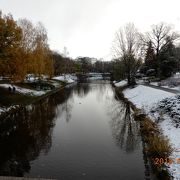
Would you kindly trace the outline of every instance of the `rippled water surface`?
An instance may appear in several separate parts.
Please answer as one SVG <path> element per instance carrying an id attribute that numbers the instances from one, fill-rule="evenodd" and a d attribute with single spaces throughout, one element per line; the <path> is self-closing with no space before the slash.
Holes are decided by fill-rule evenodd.
<path id="1" fill-rule="evenodd" d="M 141 137 L 139 133 L 139 126 L 131 117 L 130 107 L 122 102 L 117 100 L 115 93 L 111 85 L 107 81 L 99 83 L 86 83 L 73 86 L 65 89 L 33 105 L 28 106 L 4 121 L 1 122 L 0 127 L 1 134 L 0 137 L 0 175 L 37 177 L 54 178 L 64 180 L 118 180 L 145 179 L 145 167 L 143 158 Z"/>

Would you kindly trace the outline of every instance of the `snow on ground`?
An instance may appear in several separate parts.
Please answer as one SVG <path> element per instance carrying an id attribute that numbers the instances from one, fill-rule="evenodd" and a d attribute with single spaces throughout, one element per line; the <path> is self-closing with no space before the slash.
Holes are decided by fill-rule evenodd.
<path id="1" fill-rule="evenodd" d="M 10 84 L 0 84 L 0 88 L 1 87 L 8 89 L 9 87 L 13 88 L 11 87 L 15 87 L 16 91 L 17 92 L 21 94 L 29 95 L 40 96 L 46 93 L 45 91 L 38 91 L 29 89 L 23 88 L 13 85 L 13 86 Z"/>
<path id="2" fill-rule="evenodd" d="M 175 72 L 177 73 L 172 76 L 175 78 L 180 78 L 180 72 Z"/>
<path id="3" fill-rule="evenodd" d="M 0 109 L 0 115 L 4 110 L 1 106 Z"/>
<path id="4" fill-rule="evenodd" d="M 167 86 L 161 86 L 161 87 L 169 89 L 179 90 L 180 88 L 180 86 L 171 87 Z"/>
<path id="5" fill-rule="evenodd" d="M 174 162 L 169 166 L 169 170 L 174 178 L 179 180 L 180 178 L 180 165 L 178 159 L 180 160 L 180 116 L 180 95 L 178 95 L 173 97 L 164 99 L 163 100 L 159 102 L 157 107 L 153 109 L 152 113 L 153 115 L 153 112 L 159 112 L 154 115 L 156 119 L 159 117 L 159 126 L 162 130 L 164 135 L 167 136 L 171 143 L 174 150 L 170 158 L 173 159 Z"/>
<path id="6" fill-rule="evenodd" d="M 54 77 L 51 79 L 58 80 L 64 82 L 71 83 L 75 82 L 77 79 L 77 77 L 76 76 L 67 74 L 68 75 L 63 75 Z"/>
<path id="7" fill-rule="evenodd" d="M 127 89 L 123 92 L 126 98 L 130 100 L 138 108 L 143 109 L 147 112 L 148 109 L 149 111 L 151 107 L 156 104 L 161 100 L 165 98 L 174 96 L 174 94 L 169 92 L 167 92 L 160 90 L 145 86 L 141 85 L 139 85 L 134 88 L 130 89 L 129 88 Z"/>
<path id="8" fill-rule="evenodd" d="M 144 84 L 145 82 L 145 80 L 143 79 L 136 79 L 136 83 L 139 84 Z"/>
<path id="9" fill-rule="evenodd" d="M 16 108 L 20 106 L 18 105 L 12 105 L 14 106 L 6 107 L 0 107 L 0 116 L 1 114 L 2 113 L 7 112 L 14 108 Z"/>
<path id="10" fill-rule="evenodd" d="M 50 83 L 51 84 L 56 87 L 56 88 L 61 87 L 61 83 L 54 80 L 51 80 L 49 81 Z"/>
<path id="11" fill-rule="evenodd" d="M 25 80 L 26 81 L 30 82 L 34 82 L 38 81 L 39 77 L 37 77 L 33 74 L 27 74 Z"/>
<path id="12" fill-rule="evenodd" d="M 114 85 L 117 87 L 122 87 L 127 85 L 127 81 L 125 80 L 123 80 L 119 82 L 115 82 Z"/>
<path id="13" fill-rule="evenodd" d="M 178 86 L 174 87 L 170 88 L 170 89 L 179 90 L 180 92 L 180 86 Z"/>
<path id="14" fill-rule="evenodd" d="M 152 82 L 149 84 L 156 86 L 158 86 L 158 82 Z"/>
<path id="15" fill-rule="evenodd" d="M 102 80 L 104 78 L 101 76 L 97 76 L 95 77 L 96 76 L 87 78 L 89 80 Z"/>
<path id="16" fill-rule="evenodd" d="M 164 80 L 162 80 L 159 82 L 151 82 L 152 85 L 154 85 L 158 86 L 158 83 L 161 87 L 165 87 L 170 89 L 174 89 L 175 86 L 175 88 L 179 86 L 180 86 L 180 73 L 177 73 L 168 78 Z"/>
<path id="17" fill-rule="evenodd" d="M 164 135 L 167 136 L 170 141 L 171 145 L 174 149 L 174 150 L 171 156 L 170 157 L 173 161 L 174 162 L 170 165 L 169 166 L 169 170 L 171 174 L 174 178 L 175 179 L 179 180 L 180 178 L 180 166 L 178 158 L 179 160 L 180 158 L 180 138 L 179 140 L 180 134 L 180 129 L 175 127 L 172 123 L 172 119 L 170 117 L 166 116 L 164 116 L 164 120 L 163 121 L 159 123 L 159 125 L 161 128 Z"/>
<path id="18" fill-rule="evenodd" d="M 161 87 L 169 89 L 178 90 L 180 91 L 180 85 L 174 86 L 162 85 L 164 86 L 160 86 Z M 159 84 L 158 82 L 151 82 L 150 84 L 155 86 L 159 86 Z"/>
<path id="19" fill-rule="evenodd" d="M 3 113 L 9 110 L 9 108 L 0 107 L 0 116 L 1 114 L 2 113 Z"/>
<path id="20" fill-rule="evenodd" d="M 170 140 L 171 145 L 174 150 L 170 158 L 174 160 L 174 162 L 168 166 L 169 171 L 174 178 L 174 179 L 179 180 L 180 180 L 180 165 L 178 159 L 180 160 L 180 95 L 175 95 L 175 94 L 145 86 L 141 85 L 139 85 L 132 89 L 127 89 L 123 92 L 126 98 L 128 98 L 136 107 L 141 109 L 145 111 L 145 113 L 158 123 L 159 128 L 161 129 L 163 134 Z"/>
<path id="21" fill-rule="evenodd" d="M 89 73 L 90 77 L 86 78 L 89 80 L 102 80 L 103 78 L 102 74 L 98 73 Z"/>
<path id="22" fill-rule="evenodd" d="M 168 89 L 179 90 L 180 92 L 180 86 L 168 87 L 170 86 L 160 86 Z"/>

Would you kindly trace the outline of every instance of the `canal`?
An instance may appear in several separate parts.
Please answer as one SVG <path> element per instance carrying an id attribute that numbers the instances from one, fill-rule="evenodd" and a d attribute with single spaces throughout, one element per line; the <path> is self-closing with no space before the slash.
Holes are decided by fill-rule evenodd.
<path id="1" fill-rule="evenodd" d="M 117 180 L 149 179 L 149 174 L 145 165 L 141 137 L 139 130 L 139 124 L 133 120 L 130 107 L 117 99 L 114 89 L 108 81 L 96 81 L 91 83 L 84 83 L 68 87 L 53 95 L 35 104 L 27 106 L 0 123 L 0 175 L 9 176 L 41 177 L 48 178 L 54 178 L 62 180 Z"/>

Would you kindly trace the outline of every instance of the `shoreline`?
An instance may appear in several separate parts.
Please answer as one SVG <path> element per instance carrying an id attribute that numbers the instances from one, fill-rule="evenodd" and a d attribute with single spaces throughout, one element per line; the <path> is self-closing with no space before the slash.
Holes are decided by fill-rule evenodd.
<path id="1" fill-rule="evenodd" d="M 127 89 L 129 87 L 127 86 L 122 87 L 124 88 L 115 87 L 115 90 L 119 99 L 125 102 L 125 103 L 129 103 L 134 113 L 133 115 L 134 119 L 137 119 L 134 121 L 139 121 L 140 125 L 140 130 L 142 139 L 143 147 L 143 152 L 148 159 L 150 163 L 152 169 L 156 168 L 155 169 L 155 173 L 156 175 L 162 177 L 159 179 L 170 179 L 170 172 L 169 174 L 167 167 L 165 170 L 165 166 L 161 167 L 153 166 L 153 162 L 151 157 L 150 157 L 148 152 L 147 150 L 148 146 L 147 139 L 148 136 L 156 135 L 159 136 L 160 132 L 158 128 L 157 127 L 157 123 L 155 126 L 155 123 L 146 115 L 140 112 L 142 111 L 141 109 L 136 107 L 137 106 L 127 98 L 125 96 L 123 92 L 123 90 Z M 3 121 L 14 113 L 18 112 L 27 105 L 36 103 L 37 102 L 47 97 L 52 95 L 65 88 L 67 86 L 72 85 L 76 82 L 72 83 L 71 83 L 63 85 L 40 96 L 35 97 L 31 102 L 23 104 L 24 105 L 15 105 L 18 107 L 13 108 L 8 111 L 5 112 L 0 115 L 0 120 L 3 119 Z M 145 133 L 144 134 L 142 130 L 145 126 L 144 123 L 145 123 L 148 118 L 148 120 L 149 126 L 153 129 L 145 129 Z M 167 176 L 168 174 L 168 178 Z"/>
<path id="2" fill-rule="evenodd" d="M 41 100 L 50 96 L 65 88 L 66 86 L 71 85 L 77 82 L 72 82 L 74 83 L 66 83 L 66 84 L 56 88 L 40 96 L 35 96 L 31 101 L 27 103 L 27 102 L 23 104 L 19 104 L 11 106 L 7 108 L 7 111 L 2 112 L 0 115 L 0 120 L 4 120 L 10 116 L 12 114 L 18 112 L 23 108 L 28 105 L 36 103 Z"/>
<path id="3" fill-rule="evenodd" d="M 133 111 L 133 116 L 134 120 L 140 123 L 140 131 L 142 139 L 143 151 L 144 155 L 146 156 L 150 166 L 150 168 L 155 175 L 159 178 L 165 180 L 163 179 L 170 180 L 172 177 L 168 169 L 167 165 L 163 164 L 157 164 L 156 166 L 154 159 L 153 157 L 149 151 L 148 151 L 150 144 L 150 143 L 146 140 L 152 136 L 156 136 L 162 138 L 162 142 L 164 140 L 162 134 L 163 133 L 159 130 L 158 125 L 158 124 L 152 121 L 148 115 L 143 113 L 142 110 L 143 109 L 137 108 L 137 107 L 132 101 L 125 97 L 124 93 L 122 92 L 128 88 L 128 86 L 118 87 L 114 86 L 114 84 L 113 84 L 116 93 L 119 100 L 121 100 L 124 102 L 129 104 Z M 162 158 L 157 156 L 158 159 Z M 158 152 L 154 153 L 156 154 L 160 153 Z M 148 126 L 145 124 L 148 123 Z"/>

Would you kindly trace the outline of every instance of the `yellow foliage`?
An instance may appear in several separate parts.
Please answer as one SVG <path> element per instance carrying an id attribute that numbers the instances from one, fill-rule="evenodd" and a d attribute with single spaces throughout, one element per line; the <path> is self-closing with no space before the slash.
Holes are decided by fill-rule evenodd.
<path id="1" fill-rule="evenodd" d="M 0 12 L 0 75 L 4 76 L 8 76 L 14 81 L 23 81 L 27 73 L 32 73 L 39 76 L 43 75 L 47 75 L 52 76 L 53 72 L 53 61 L 51 57 L 47 42 L 47 34 L 45 29 L 42 24 L 38 24 L 35 28 L 32 23 L 26 19 L 20 20 L 19 24 L 13 19 L 12 15 L 3 16 Z"/>

